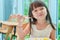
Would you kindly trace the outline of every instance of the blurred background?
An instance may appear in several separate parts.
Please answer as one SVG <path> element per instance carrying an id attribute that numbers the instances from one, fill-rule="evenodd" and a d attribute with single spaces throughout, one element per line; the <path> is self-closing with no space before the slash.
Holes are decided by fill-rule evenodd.
<path id="1" fill-rule="evenodd" d="M 28 12 L 30 3 L 36 0 L 0 0 L 0 20 L 4 20 L 2 21 L 8 20 L 9 16 L 12 14 L 19 14 L 28 16 Z M 59 3 L 60 5 L 60 0 L 42 0 L 44 3 L 45 1 L 45 3 L 47 6 L 50 12 L 51 18 L 52 18 L 52 22 L 57 25 L 57 20 L 59 19 L 60 21 L 60 7 Z M 3 34 L 0 34 L 0 36 L 1 35 Z M 58 14 L 59 14 L 59 15 L 58 16 Z M 58 34 L 58 33 L 57 32 L 57 34 Z M 0 37 L 1 39 L 1 36 Z"/>

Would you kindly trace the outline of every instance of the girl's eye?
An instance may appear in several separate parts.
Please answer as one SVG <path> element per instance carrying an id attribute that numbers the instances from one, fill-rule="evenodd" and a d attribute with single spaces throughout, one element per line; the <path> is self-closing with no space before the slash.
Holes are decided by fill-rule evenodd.
<path id="1" fill-rule="evenodd" d="M 34 10 L 34 12 L 37 12 L 37 10 Z"/>
<path id="2" fill-rule="evenodd" d="M 40 8 L 40 10 L 43 10 L 45 8 Z"/>

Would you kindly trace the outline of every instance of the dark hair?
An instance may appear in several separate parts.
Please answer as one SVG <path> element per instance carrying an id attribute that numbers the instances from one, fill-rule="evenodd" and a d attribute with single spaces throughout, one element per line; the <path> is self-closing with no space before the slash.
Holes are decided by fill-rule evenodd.
<path id="1" fill-rule="evenodd" d="M 40 1 L 34 1 L 34 2 L 30 4 L 29 11 L 29 17 L 31 17 L 31 19 L 29 19 L 30 23 L 30 28 L 32 23 L 35 24 L 37 20 L 38 19 L 34 18 L 32 13 L 33 7 L 37 8 L 38 7 L 45 7 L 47 12 L 46 20 L 48 20 L 54 30 L 55 28 L 51 20 L 50 14 L 48 9 L 44 2 Z M 32 20 L 33 20 L 33 21 L 32 22 Z"/>

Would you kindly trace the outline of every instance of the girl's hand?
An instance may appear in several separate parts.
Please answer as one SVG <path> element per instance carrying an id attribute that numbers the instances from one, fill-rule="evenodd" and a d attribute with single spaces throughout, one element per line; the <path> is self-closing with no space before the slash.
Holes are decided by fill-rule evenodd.
<path id="1" fill-rule="evenodd" d="M 19 14 L 17 14 L 17 19 L 19 20 L 17 20 L 19 24 L 17 25 L 22 25 L 25 19 L 25 17 L 24 17 Z"/>
<path id="2" fill-rule="evenodd" d="M 19 14 L 13 14 L 15 15 L 11 15 L 10 19 L 17 18 L 17 20 L 18 24 L 16 28 L 16 32 L 22 40 L 24 38 L 24 34 L 22 24 L 23 26 L 23 22 L 25 19 L 25 17 L 24 17 Z"/>
<path id="3" fill-rule="evenodd" d="M 8 21 L 12 21 L 12 19 L 16 18 L 16 14 L 12 15 L 11 14 L 9 18 Z"/>
<path id="4" fill-rule="evenodd" d="M 16 28 L 18 29 L 16 31 L 20 38 L 23 39 L 24 37 L 23 29 L 22 25 L 23 27 L 23 22 L 25 18 L 22 16 L 18 14 L 17 16 L 18 20 L 18 24 L 19 23 Z"/>
<path id="5" fill-rule="evenodd" d="M 20 27 L 19 24 L 16 28 L 16 32 L 19 36 L 22 40 L 24 37 L 23 29 L 21 25 Z"/>
<path id="6" fill-rule="evenodd" d="M 22 21 L 26 18 L 19 14 L 12 14 L 12 16 L 11 14 L 9 19 L 11 22 L 13 18 L 13 20 L 16 19 L 16 22 L 20 22 L 22 19 Z"/>

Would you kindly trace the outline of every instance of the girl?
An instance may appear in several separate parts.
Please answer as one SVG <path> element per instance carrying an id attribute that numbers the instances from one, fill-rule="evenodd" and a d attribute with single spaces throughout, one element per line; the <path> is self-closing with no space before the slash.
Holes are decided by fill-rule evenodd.
<path id="1" fill-rule="evenodd" d="M 42 38 L 46 37 L 51 39 L 54 40 L 55 40 L 55 28 L 53 24 L 52 23 L 51 19 L 47 6 L 41 1 L 36 1 L 32 3 L 31 4 L 29 10 L 29 14 L 30 20 L 29 18 L 29 23 L 28 23 L 24 26 L 25 28 L 23 30 L 22 26 L 23 27 L 22 23 L 25 18 L 22 16 L 20 16 L 19 26 L 18 24 L 17 28 L 17 32 L 19 36 L 21 39 L 22 40 L 24 39 L 25 35 L 28 35 L 26 34 L 30 33 L 30 37 L 38 37 Z M 30 32 L 30 30 L 31 30 L 31 31 Z"/>

